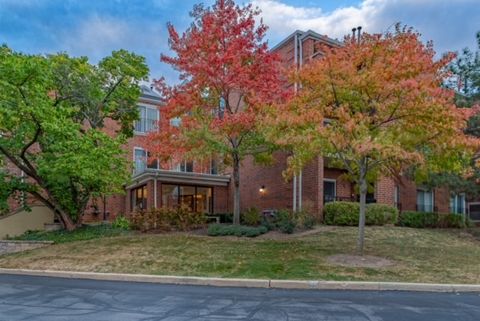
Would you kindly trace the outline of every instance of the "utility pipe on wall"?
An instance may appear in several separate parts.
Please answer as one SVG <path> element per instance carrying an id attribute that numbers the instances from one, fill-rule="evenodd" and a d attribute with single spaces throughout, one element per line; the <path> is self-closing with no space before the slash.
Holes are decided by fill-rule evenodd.
<path id="1" fill-rule="evenodd" d="M 293 178 L 293 183 L 292 181 L 293 187 L 293 193 L 292 197 L 293 201 L 292 208 L 294 212 L 297 210 L 297 180 L 296 173 Z M 294 38 L 294 60 L 295 68 L 298 69 L 298 35 L 299 34 L 295 33 Z M 294 85 L 294 91 L 295 95 L 297 94 L 298 86 L 297 82 L 295 82 Z"/>
<path id="2" fill-rule="evenodd" d="M 301 211 L 302 209 L 302 197 L 303 187 L 302 189 L 303 181 L 303 170 L 301 169 L 299 174 L 298 185 L 298 210 Z M 300 54 L 299 57 L 299 67 L 297 68 L 301 69 L 303 64 L 303 44 L 302 39 L 299 39 Z"/>
<path id="3" fill-rule="evenodd" d="M 156 210 L 157 206 L 157 196 L 158 198 L 157 191 L 157 180 L 158 179 L 154 178 L 154 207 Z"/>

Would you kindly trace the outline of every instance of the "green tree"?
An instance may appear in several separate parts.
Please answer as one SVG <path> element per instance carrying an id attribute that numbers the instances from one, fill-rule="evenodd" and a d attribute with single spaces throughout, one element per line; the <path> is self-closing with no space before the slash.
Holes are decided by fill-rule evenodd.
<path id="1" fill-rule="evenodd" d="M 476 112 L 478 108 L 477 106 L 480 102 L 480 31 L 476 34 L 478 50 L 473 51 L 469 48 L 464 48 L 451 63 L 449 67 L 453 75 L 447 83 L 447 87 L 455 90 L 455 103 L 458 108 L 472 108 L 465 132 L 468 135 L 480 138 L 480 115 Z M 419 180 L 424 184 L 433 187 L 447 187 L 450 191 L 458 193 L 465 193 L 472 197 L 477 197 L 480 193 L 480 189 L 478 183 L 480 180 L 480 170 L 476 164 L 478 161 L 478 155 L 471 159 L 464 159 L 464 168 L 470 168 L 468 176 L 462 176 L 454 172 L 443 172 L 439 173 L 422 171 L 418 172 L 414 169 L 410 172 L 415 179 Z"/>
<path id="2" fill-rule="evenodd" d="M 7 204 L 6 200 L 19 192 L 28 193 L 53 210 L 55 214 L 69 231 L 81 224 L 83 214 L 91 197 L 120 192 L 128 177 L 128 163 L 121 146 L 133 133 L 132 122 L 138 118 L 136 102 L 140 94 L 139 82 L 146 79 L 148 71 L 144 58 L 124 50 L 116 51 L 95 65 L 89 64 L 87 57 L 73 58 L 64 53 L 53 55 L 28 55 L 16 52 L 4 45 L 0 49 L 0 155 L 5 165 L 9 164 L 16 171 L 2 170 L 0 177 L 0 205 L 5 209 Z M 106 131 L 105 122 L 113 122 L 115 129 Z M 20 170 L 26 178 L 18 178 Z"/>
<path id="3" fill-rule="evenodd" d="M 452 88 L 456 90 L 456 104 L 460 107 L 471 107 L 480 101 L 480 31 L 476 34 L 478 50 L 473 52 L 470 48 L 464 48 L 461 53 L 457 55 L 456 59 L 450 64 L 450 68 L 453 73 L 453 80 L 448 84 Z M 477 115 L 475 122 L 475 127 L 478 127 L 479 120 Z M 474 125 L 472 121 L 470 125 Z"/>

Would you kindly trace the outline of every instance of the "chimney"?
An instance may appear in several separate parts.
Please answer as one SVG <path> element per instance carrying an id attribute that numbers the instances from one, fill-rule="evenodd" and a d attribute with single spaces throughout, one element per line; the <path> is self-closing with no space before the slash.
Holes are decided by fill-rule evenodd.
<path id="1" fill-rule="evenodd" d="M 355 41 L 355 38 L 356 28 L 353 28 L 352 31 L 352 40 Z"/>
<path id="2" fill-rule="evenodd" d="M 361 35 L 361 31 L 362 27 L 360 25 L 358 28 L 357 26 L 358 35 L 357 39 L 358 37 L 358 42 L 360 45 Z"/>

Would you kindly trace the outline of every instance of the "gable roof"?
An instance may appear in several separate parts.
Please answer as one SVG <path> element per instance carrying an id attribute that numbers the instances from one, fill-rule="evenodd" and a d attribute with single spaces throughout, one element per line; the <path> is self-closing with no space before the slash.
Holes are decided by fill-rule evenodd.
<path id="1" fill-rule="evenodd" d="M 279 43 L 273 47 L 272 46 L 271 51 L 274 51 L 278 49 L 284 45 L 288 42 L 296 35 L 298 36 L 300 40 L 304 40 L 305 39 L 310 38 L 327 43 L 327 44 L 335 46 L 341 46 L 342 44 L 343 43 L 335 39 L 329 38 L 328 36 L 322 35 L 312 30 L 305 31 L 297 30 L 291 34 L 284 39 Z"/>

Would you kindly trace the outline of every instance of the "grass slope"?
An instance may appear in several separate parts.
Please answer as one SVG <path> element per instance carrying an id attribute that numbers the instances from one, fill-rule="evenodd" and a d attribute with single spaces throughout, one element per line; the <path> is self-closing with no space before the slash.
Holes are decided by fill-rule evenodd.
<path id="1" fill-rule="evenodd" d="M 0 267 L 11 268 L 42 269 L 153 274 L 286 279 L 360 280 L 377 281 L 432 282 L 447 283 L 480 283 L 480 241 L 462 230 L 445 230 L 415 229 L 395 227 L 366 227 L 366 254 L 387 258 L 394 261 L 395 265 L 382 268 L 349 268 L 329 265 L 326 260 L 328 256 L 336 254 L 354 254 L 357 229 L 353 227 L 335 227 L 316 234 L 282 240 L 254 239 L 239 239 L 232 237 L 210 237 L 178 234 L 160 235 L 128 235 L 59 244 L 33 251 L 8 255 L 0 257 Z"/>

